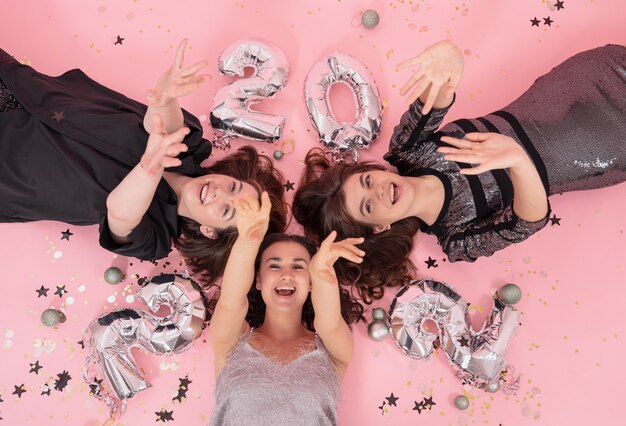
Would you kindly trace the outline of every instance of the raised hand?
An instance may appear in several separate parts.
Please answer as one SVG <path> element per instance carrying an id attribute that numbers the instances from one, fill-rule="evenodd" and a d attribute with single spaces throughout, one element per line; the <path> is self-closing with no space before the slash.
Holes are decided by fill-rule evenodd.
<path id="1" fill-rule="evenodd" d="M 423 113 L 427 114 L 435 104 L 437 99 L 447 99 L 451 98 L 461 78 L 463 70 L 463 54 L 455 44 L 449 41 L 441 41 L 431 46 L 415 57 L 400 63 L 396 67 L 396 71 L 410 67 L 419 66 L 419 68 L 400 90 L 402 96 L 411 92 L 407 99 L 407 103 L 411 104 L 430 87 L 427 98 L 424 104 Z"/>
<path id="2" fill-rule="evenodd" d="M 189 132 L 189 128 L 183 127 L 171 134 L 167 133 L 160 114 L 156 113 L 152 117 L 152 127 L 145 151 L 140 162 L 141 166 L 151 178 L 165 169 L 163 168 L 180 166 L 181 162 L 177 157 L 180 153 L 188 150 L 188 146 L 181 142 Z"/>
<path id="3" fill-rule="evenodd" d="M 336 231 L 332 231 L 321 244 L 319 250 L 312 258 L 309 264 L 309 270 L 312 282 L 325 282 L 336 285 L 338 283 L 335 271 L 333 266 L 337 259 L 341 257 L 355 263 L 361 263 L 365 252 L 356 246 L 364 241 L 364 238 L 348 238 L 338 242 L 334 242 L 337 235 Z"/>
<path id="4" fill-rule="evenodd" d="M 244 242 L 253 245 L 259 245 L 262 241 L 268 229 L 271 208 L 271 204 L 268 192 L 264 191 L 261 195 L 261 203 L 260 207 L 257 200 L 252 198 L 247 198 L 241 199 L 235 202 L 235 206 L 237 213 L 236 220 L 236 224 L 240 239 Z"/>
<path id="5" fill-rule="evenodd" d="M 183 69 L 184 53 L 187 43 L 187 39 L 183 39 L 178 47 L 175 60 L 171 67 L 160 77 L 154 89 L 148 91 L 147 96 L 147 102 L 150 107 L 158 108 L 167 105 L 179 97 L 187 95 L 198 88 L 202 83 L 210 78 L 208 75 L 196 75 L 200 70 L 208 65 L 206 61 L 201 61 Z"/>
<path id="6" fill-rule="evenodd" d="M 441 138 L 442 141 L 454 147 L 439 147 L 437 151 L 443 153 L 446 160 L 473 164 L 475 167 L 469 168 L 461 169 L 460 173 L 468 175 L 476 175 L 490 170 L 507 168 L 511 169 L 521 166 L 532 165 L 528 156 L 522 147 L 514 140 L 507 136 L 496 133 L 467 133 L 464 140 L 445 136 Z"/>

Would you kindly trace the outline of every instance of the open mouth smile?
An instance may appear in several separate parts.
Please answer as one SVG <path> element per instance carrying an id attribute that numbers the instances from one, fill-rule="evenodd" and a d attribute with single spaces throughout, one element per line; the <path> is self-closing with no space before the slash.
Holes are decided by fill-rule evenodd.
<path id="1" fill-rule="evenodd" d="M 296 291 L 295 287 L 291 286 L 279 286 L 274 289 L 275 293 L 279 295 L 279 296 L 288 297 L 294 294 Z"/>
<path id="2" fill-rule="evenodd" d="M 400 195 L 400 191 L 398 186 L 393 183 L 390 184 L 389 192 L 389 196 L 391 204 L 392 205 L 394 205 L 398 200 Z"/>

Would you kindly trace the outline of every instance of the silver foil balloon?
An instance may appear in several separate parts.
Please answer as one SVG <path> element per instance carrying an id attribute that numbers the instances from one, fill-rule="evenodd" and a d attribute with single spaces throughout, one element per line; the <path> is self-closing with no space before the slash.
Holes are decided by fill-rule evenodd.
<path id="1" fill-rule="evenodd" d="M 126 400 L 151 386 L 131 354 L 131 348 L 136 347 L 157 355 L 171 355 L 189 348 L 192 342 L 200 336 L 207 323 L 207 302 L 205 294 L 197 284 L 187 276 L 168 274 L 161 274 L 153 278 L 139 289 L 134 296 L 148 307 L 151 313 L 136 309 L 120 309 L 104 314 L 90 324 L 84 335 L 84 341 L 90 353 L 83 372 L 84 379 L 89 384 L 92 394 L 106 403 L 109 407 L 112 419 L 124 412 Z M 163 306 L 170 309 L 169 315 L 162 317 L 154 315 Z M 100 380 L 96 380 L 96 376 L 103 377 L 107 386 L 103 387 Z M 94 366 L 98 369 L 96 374 L 91 374 Z"/>
<path id="2" fill-rule="evenodd" d="M 219 71 L 224 75 L 243 77 L 217 91 L 213 99 L 213 104 L 210 116 L 210 121 L 213 128 L 225 134 L 214 141 L 214 145 L 219 148 L 229 148 L 229 138 L 240 137 L 260 141 L 273 142 L 280 139 L 285 120 L 284 116 L 268 114 L 251 110 L 251 105 L 272 97 L 287 83 L 289 72 L 289 65 L 286 57 L 280 48 L 267 42 L 263 42 L 256 40 L 242 40 L 234 43 L 223 51 L 218 60 Z M 244 78 L 245 67 L 251 67 L 255 70 L 251 76 Z"/>
<path id="3" fill-rule="evenodd" d="M 508 306 L 496 299 L 491 313 L 478 332 L 472 328 L 466 302 L 449 284 L 428 280 L 422 280 L 413 282 L 399 291 L 391 306 L 390 325 L 392 338 L 405 354 L 416 359 L 427 359 L 432 353 L 437 340 L 452 366 L 456 368 L 458 377 L 464 382 L 480 388 L 499 382 L 504 371 L 509 370 L 505 360 L 506 350 L 519 324 L 520 314 L 515 308 Z M 518 376 L 505 386 L 505 391 L 516 391 Z M 426 330 L 425 325 L 428 320 L 435 324 L 436 330 Z"/>
<path id="4" fill-rule="evenodd" d="M 305 83 L 305 99 L 308 111 L 313 124 L 320 136 L 320 140 L 330 151 L 335 162 L 348 161 L 356 161 L 358 157 L 358 149 L 369 147 L 379 134 L 382 126 L 382 108 L 376 84 L 370 72 L 361 62 L 349 55 L 338 52 L 327 57 L 315 64 L 308 74 Z M 337 122 L 331 109 L 328 97 L 331 85 L 339 82 L 345 83 L 351 88 L 357 108 L 357 117 L 354 123 Z"/>

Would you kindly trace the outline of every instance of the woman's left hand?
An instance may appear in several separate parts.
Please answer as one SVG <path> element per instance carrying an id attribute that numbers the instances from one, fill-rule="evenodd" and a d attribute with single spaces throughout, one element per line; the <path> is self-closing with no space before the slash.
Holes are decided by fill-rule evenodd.
<path id="1" fill-rule="evenodd" d="M 498 169 L 512 169 L 530 163 L 530 159 L 522 147 L 514 140 L 510 137 L 496 133 L 469 133 L 465 135 L 465 139 L 459 139 L 446 136 L 441 138 L 442 141 L 454 147 L 441 147 L 437 149 L 438 152 L 443 153 L 446 160 L 473 164 L 474 167 L 461 169 L 460 174 L 475 175 L 491 170 Z"/>
<path id="2" fill-rule="evenodd" d="M 321 244 L 319 250 L 312 258 L 309 265 L 309 270 L 312 282 L 317 282 L 321 281 L 336 285 L 338 283 L 333 264 L 341 257 L 355 263 L 361 263 L 365 252 L 356 246 L 364 241 L 364 238 L 348 238 L 338 242 L 334 242 L 337 235 L 336 231 L 332 231 Z"/>
<path id="3" fill-rule="evenodd" d="M 187 95 L 198 88 L 203 82 L 208 80 L 211 77 L 207 75 L 196 75 L 200 70 L 208 65 L 206 61 L 201 61 L 183 69 L 184 53 L 187 43 L 187 39 L 183 39 L 178 47 L 174 63 L 159 79 L 154 89 L 148 91 L 147 96 L 148 107 L 159 108 L 167 105 L 179 97 Z"/>

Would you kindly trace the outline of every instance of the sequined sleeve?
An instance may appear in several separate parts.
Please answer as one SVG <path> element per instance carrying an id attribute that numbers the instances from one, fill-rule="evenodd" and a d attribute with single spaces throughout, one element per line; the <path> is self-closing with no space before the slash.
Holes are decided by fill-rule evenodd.
<path id="1" fill-rule="evenodd" d="M 523 241 L 546 225 L 550 214 L 550 209 L 548 205 L 548 212 L 544 218 L 535 222 L 530 222 L 520 219 L 513 211 L 512 205 L 484 219 L 478 219 L 463 225 L 457 225 L 447 231 L 440 241 L 443 249 L 451 262 L 462 261 L 474 262 L 478 258 L 484 256 L 490 256 L 495 252 L 515 243 Z"/>
<path id="2" fill-rule="evenodd" d="M 389 151 L 384 155 L 384 159 L 397 168 L 399 173 L 402 175 L 415 167 L 416 163 L 415 155 L 420 145 L 430 140 L 432 136 L 439 127 L 443 119 L 450 108 L 454 104 L 454 99 L 448 107 L 441 109 L 432 109 L 426 116 L 422 112 L 423 104 L 418 98 L 402 116 L 400 122 L 395 128 L 389 144 Z"/>

